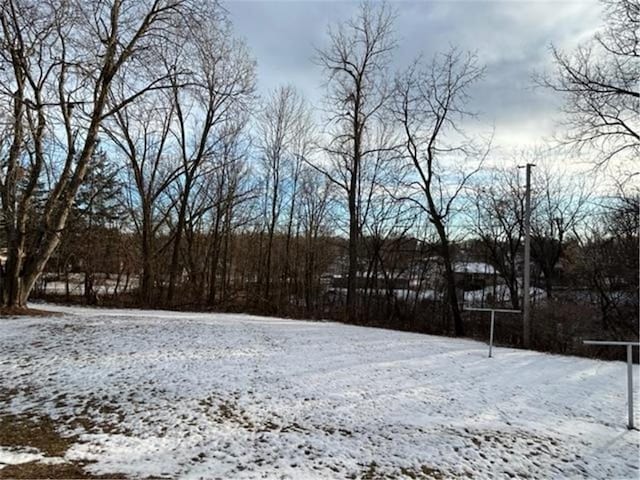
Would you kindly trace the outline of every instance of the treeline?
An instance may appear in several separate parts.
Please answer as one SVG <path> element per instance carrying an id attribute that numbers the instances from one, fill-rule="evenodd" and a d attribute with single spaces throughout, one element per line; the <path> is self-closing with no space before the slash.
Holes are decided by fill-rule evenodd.
<path id="1" fill-rule="evenodd" d="M 138 210 L 123 209 L 127 196 L 124 183 L 118 186 L 119 173 L 114 169 L 110 178 L 94 179 L 81 189 L 78 199 L 91 199 L 86 204 L 78 200 L 61 242 L 36 290 L 38 296 L 84 301 L 90 304 L 241 311 L 297 317 L 345 319 L 348 259 L 348 240 L 332 232 L 339 206 L 330 187 L 323 196 L 318 188 L 308 189 L 304 180 L 297 196 L 286 196 L 280 209 L 288 213 L 270 228 L 269 218 L 261 215 L 270 204 L 260 192 L 257 179 L 251 183 L 256 189 L 236 212 L 211 207 L 199 220 L 186 222 L 173 301 L 168 300 L 175 230 L 170 213 L 152 243 L 158 246 L 148 264 L 150 291 L 143 290 L 143 234 L 131 228 Z M 636 333 L 638 278 L 638 196 L 592 197 L 591 190 L 583 183 L 537 172 L 532 203 L 532 273 L 536 330 L 556 329 L 558 321 L 571 331 L 604 333 L 620 339 Z M 380 199 L 369 204 L 370 212 L 357 245 L 358 257 L 356 323 L 452 334 L 454 330 L 450 312 L 446 307 L 447 289 L 438 239 L 422 214 L 403 201 Z M 457 234 L 451 245 L 457 295 L 470 306 L 498 306 L 520 310 L 522 293 L 524 189 L 516 184 L 515 171 L 493 170 L 491 174 L 501 178 L 493 189 L 471 186 L 465 199 L 466 211 L 458 214 Z M 520 344 L 520 326 L 514 323 L 508 343 Z M 490 268 L 490 272 L 474 272 L 473 265 Z"/>
<path id="2" fill-rule="evenodd" d="M 317 317 L 459 335 L 474 334 L 473 320 L 462 316 L 466 292 L 482 292 L 480 302 L 505 302 L 520 309 L 525 193 L 516 169 L 494 167 L 490 135 L 476 135 L 478 118 L 469 107 L 474 84 L 482 80 L 484 69 L 476 55 L 453 48 L 428 61 L 420 58 L 398 72 L 391 68 L 392 58 L 400 47 L 393 33 L 394 12 L 387 5 L 363 3 L 354 17 L 331 26 L 314 59 L 326 88 L 322 108 L 310 105 L 292 85 L 283 85 L 261 99 L 256 93 L 255 61 L 244 42 L 235 35 L 226 11 L 218 3 L 202 0 L 106 1 L 66 0 L 6 0 L 1 11 L 0 87 L 2 127 L 0 145 L 3 242 L 7 258 L 2 271 L 2 304 L 22 308 L 31 294 L 54 291 L 71 298 L 79 281 L 85 301 L 153 307 L 240 309 L 272 314 Z M 619 187 L 611 191 L 571 178 L 568 167 L 538 164 L 532 190 L 532 254 L 539 309 L 556 299 L 586 307 L 601 332 L 619 337 L 637 334 L 638 296 L 638 195 L 633 173 L 621 173 Z M 539 82 L 565 95 L 572 124 L 565 142 L 576 155 L 591 148 L 602 162 L 625 164 L 625 154 L 637 152 L 638 106 L 632 81 L 634 57 L 614 29 L 637 28 L 638 10 L 636 2 L 610 3 L 607 27 L 594 41 L 601 48 L 569 55 L 554 51 L 558 73 Z M 488 274 L 462 269 L 464 262 L 491 266 L 493 294 L 487 298 Z M 591 121 L 589 114 L 607 118 L 607 125 Z"/>

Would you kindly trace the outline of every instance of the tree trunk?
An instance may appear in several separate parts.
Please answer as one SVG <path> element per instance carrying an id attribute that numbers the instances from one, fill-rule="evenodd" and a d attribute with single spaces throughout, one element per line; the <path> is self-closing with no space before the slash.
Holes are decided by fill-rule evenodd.
<path id="1" fill-rule="evenodd" d="M 232 236 L 231 220 L 231 208 L 226 213 L 223 229 L 224 235 L 222 245 L 222 264 L 221 268 L 222 290 L 222 301 L 226 302 L 228 298 L 230 280 L 229 276 L 231 272 L 230 267 L 232 263 L 232 257 L 233 253 L 232 246 L 232 241 L 231 234 Z"/>
<path id="2" fill-rule="evenodd" d="M 84 276 L 84 292 L 85 300 L 88 305 L 92 305 L 96 303 L 96 295 L 94 291 L 94 278 L 92 273 L 89 269 L 85 269 Z"/>
<path id="3" fill-rule="evenodd" d="M 347 291 L 347 297 L 346 301 L 347 305 L 347 318 L 350 323 L 355 323 L 357 315 L 356 307 L 358 260 L 357 244 L 358 238 L 357 218 L 356 215 L 351 213 L 352 207 L 351 198 L 349 203 L 350 211 L 350 224 L 349 233 L 348 256 L 348 268 Z M 355 207 L 355 202 L 353 204 Z"/>
<path id="4" fill-rule="evenodd" d="M 20 271 L 22 268 L 22 253 L 20 248 L 10 248 L 8 254 L 3 282 L 3 304 L 9 307 L 25 308 L 28 295 L 23 294 L 22 281 Z M 8 244 L 11 246 L 11 242 Z"/>
<path id="5" fill-rule="evenodd" d="M 216 216 L 211 243 L 211 257 L 209 277 L 208 305 L 211 306 L 215 305 L 218 267 L 220 256 L 220 217 L 222 214 L 222 210 L 219 205 L 216 211 Z"/>
<path id="6" fill-rule="evenodd" d="M 279 175 L 274 180 L 273 195 L 271 201 L 271 215 L 270 222 L 268 226 L 267 254 L 266 261 L 265 297 L 266 302 L 270 303 L 271 270 L 272 264 L 272 258 L 273 242 L 277 217 L 278 187 Z"/>
<path id="7" fill-rule="evenodd" d="M 270 296 L 271 272 L 273 240 L 274 233 L 273 230 L 273 226 L 270 226 L 268 233 L 267 244 L 265 278 L 265 301 L 269 304 Z"/>
<path id="8" fill-rule="evenodd" d="M 185 185 L 184 190 L 181 196 L 181 202 L 174 240 L 174 245 L 169 275 L 169 282 L 167 296 L 167 301 L 170 306 L 172 304 L 175 292 L 176 279 L 178 275 L 180 250 L 182 235 L 184 228 L 187 204 L 191 181 L 188 177 L 185 181 Z"/>
<path id="9" fill-rule="evenodd" d="M 512 307 L 516 310 L 520 310 L 519 294 L 517 280 L 514 275 L 509 279 L 508 286 L 511 298 Z M 515 265 L 512 270 L 512 272 L 515 272 Z"/>
<path id="10" fill-rule="evenodd" d="M 444 226 L 438 219 L 434 219 L 434 223 L 440 240 L 441 254 L 445 269 L 445 277 L 447 289 L 447 293 L 448 305 L 453 317 L 455 336 L 464 336 L 464 327 L 458 303 L 456 287 L 455 274 L 452 264 L 450 246 Z"/>
<path id="11" fill-rule="evenodd" d="M 353 170 L 350 180 L 350 188 L 348 194 L 349 224 L 348 265 L 347 296 L 347 317 L 349 323 L 355 323 L 357 316 L 357 284 L 358 262 L 358 236 L 359 224 L 357 199 L 360 158 L 359 150 L 360 146 L 357 134 L 355 138 Z M 356 125 L 355 129 L 357 133 L 358 128 Z"/>
<path id="12" fill-rule="evenodd" d="M 152 290 L 154 281 L 153 262 L 153 236 L 151 220 L 150 206 L 146 205 L 143 212 L 142 229 L 142 279 L 140 287 L 140 294 L 142 303 L 145 307 L 151 304 L 152 296 Z"/>

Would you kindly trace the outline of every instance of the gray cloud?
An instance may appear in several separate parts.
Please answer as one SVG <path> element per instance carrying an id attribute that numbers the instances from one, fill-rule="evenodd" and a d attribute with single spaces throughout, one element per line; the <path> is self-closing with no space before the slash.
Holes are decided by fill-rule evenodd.
<path id="1" fill-rule="evenodd" d="M 562 48 L 570 49 L 591 36 L 601 21 L 601 7 L 597 1 L 453 1 L 391 2 L 397 12 L 396 31 L 399 46 L 394 59 L 394 68 L 401 68 L 422 52 L 428 58 L 452 45 L 477 52 L 480 62 L 487 66 L 486 78 L 473 90 L 472 108 L 480 113 L 487 130 L 496 125 L 496 145 L 506 147 L 537 143 L 551 133 L 561 99 L 544 90 L 533 88 L 531 76 L 534 71 L 543 71 L 551 67 L 549 47 L 551 43 Z M 327 24 L 350 18 L 358 8 L 358 2 L 305 1 L 237 1 L 226 4 L 238 34 L 246 39 L 258 61 L 259 89 L 262 94 L 282 84 L 292 83 L 313 103 L 318 104 L 322 96 L 322 77 L 319 68 L 313 64 L 314 46 L 322 47 L 326 39 Z"/>

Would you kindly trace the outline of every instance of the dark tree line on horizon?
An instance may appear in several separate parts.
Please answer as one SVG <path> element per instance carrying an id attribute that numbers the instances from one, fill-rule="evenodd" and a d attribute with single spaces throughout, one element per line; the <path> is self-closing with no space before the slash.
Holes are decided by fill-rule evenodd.
<path id="1" fill-rule="evenodd" d="M 516 169 L 498 166 L 492 157 L 491 136 L 472 135 L 469 122 L 482 122 L 469 106 L 474 85 L 482 81 L 485 70 L 478 55 L 452 47 L 428 60 L 420 58 L 399 71 L 391 70 L 392 55 L 401 47 L 394 33 L 394 11 L 385 3 L 363 3 L 354 17 L 332 25 L 314 58 L 326 87 L 322 108 L 311 105 L 293 85 L 283 85 L 261 98 L 256 92 L 256 65 L 248 46 L 236 36 L 224 6 L 206 0 L 49 0 L 4 0 L 0 12 L 0 252 L 6 250 L 0 287 L 3 306 L 23 308 L 32 293 L 44 294 L 47 281 L 65 285 L 62 295 L 70 300 L 73 286 L 81 277 L 83 301 L 148 307 L 209 308 L 312 317 L 460 335 L 477 333 L 463 309 L 467 294 L 483 290 L 483 303 L 521 308 L 524 190 Z M 604 178 L 604 167 L 616 167 L 616 186 L 604 191 L 540 152 L 524 152 L 523 159 L 537 162 L 532 191 L 532 257 L 538 321 L 560 302 L 573 322 L 587 316 L 610 336 L 637 335 L 638 297 L 638 173 L 627 168 L 639 154 L 640 72 L 638 41 L 640 6 L 636 0 L 605 1 L 605 25 L 592 41 L 571 52 L 551 50 L 556 70 L 534 80 L 565 98 L 565 123 L 557 142 L 566 157 L 582 156 L 599 165 L 594 178 Z M 467 275 L 459 270 L 462 263 L 488 264 L 494 276 Z M 108 296 L 101 287 L 107 280 L 112 287 Z"/>

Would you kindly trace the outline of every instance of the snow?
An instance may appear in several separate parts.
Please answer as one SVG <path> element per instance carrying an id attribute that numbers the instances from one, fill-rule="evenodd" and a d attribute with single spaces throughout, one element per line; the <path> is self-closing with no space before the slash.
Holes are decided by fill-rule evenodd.
<path id="1" fill-rule="evenodd" d="M 453 267 L 454 273 L 460 273 L 479 274 L 492 275 L 496 272 L 492 265 L 482 262 L 477 262 L 467 261 L 465 262 L 454 262 Z"/>
<path id="2" fill-rule="evenodd" d="M 419 300 L 433 300 L 444 295 L 432 289 L 421 289 L 420 291 L 405 289 L 395 289 L 394 292 L 395 296 L 400 300 L 411 301 L 415 300 L 417 295 Z"/>
<path id="3" fill-rule="evenodd" d="M 494 287 L 492 286 L 488 286 L 482 289 L 464 291 L 464 301 L 477 305 L 493 297 L 500 302 L 511 302 L 511 294 L 507 286 L 502 284 L 499 284 Z M 530 295 L 533 300 L 541 301 L 547 298 L 546 291 L 537 287 L 530 287 Z M 522 288 L 520 290 L 522 293 Z"/>
<path id="4" fill-rule="evenodd" d="M 11 449 L 3 447 L 0 447 L 0 469 L 7 465 L 13 465 L 31 462 L 43 459 L 43 455 L 35 449 Z"/>
<path id="5" fill-rule="evenodd" d="M 487 358 L 487 346 L 480 342 L 345 325 L 329 322 L 311 322 L 243 315 L 124 310 L 98 310 L 37 305 L 41 308 L 63 312 L 62 316 L 1 319 L 0 388 L 14 393 L 0 402 L 1 414 L 47 415 L 56 421 L 61 433 L 78 435 L 76 443 L 65 453 L 65 461 L 90 461 L 88 469 L 93 474 L 191 478 L 358 478 L 371 473 L 399 478 L 413 476 L 504 478 L 508 476 L 542 478 L 638 478 L 640 432 L 626 430 L 626 365 L 622 362 L 608 362 L 496 347 L 492 360 Z M 83 416 L 91 419 L 92 427 L 72 420 Z"/>
<path id="6" fill-rule="evenodd" d="M 94 281 L 93 291 L 100 295 L 113 295 L 116 291 L 117 286 L 120 293 L 128 289 L 135 288 L 138 284 L 138 280 L 137 276 L 130 276 L 128 283 L 125 276 L 122 276 L 119 283 L 115 277 L 108 279 L 97 276 Z M 67 291 L 67 282 L 63 279 L 45 279 L 36 286 L 40 291 L 47 294 L 64 295 Z M 72 295 L 84 295 L 85 285 L 83 274 L 74 273 L 69 275 L 69 293 Z"/>
<path id="7" fill-rule="evenodd" d="M 8 465 L 14 465 L 38 461 L 39 462 L 49 464 L 63 463 L 66 461 L 59 457 L 47 457 L 35 448 L 9 448 L 0 446 L 0 470 Z"/>

